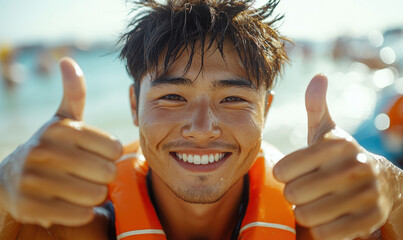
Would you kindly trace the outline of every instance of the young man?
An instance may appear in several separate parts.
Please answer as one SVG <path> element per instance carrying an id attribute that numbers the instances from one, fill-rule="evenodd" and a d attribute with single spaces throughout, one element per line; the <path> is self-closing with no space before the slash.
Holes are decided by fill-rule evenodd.
<path id="1" fill-rule="evenodd" d="M 402 171 L 383 158 L 365 151 L 352 138 L 337 127 L 331 118 L 326 105 L 327 79 L 322 75 L 315 76 L 306 90 L 306 106 L 308 117 L 308 147 L 283 157 L 274 147 L 262 142 L 262 132 L 272 97 L 270 91 L 286 57 L 282 41 L 286 41 L 271 27 L 275 20 L 264 22 L 278 2 L 272 1 L 260 9 L 252 9 L 249 1 L 195 1 L 170 1 L 165 6 L 149 0 L 143 3 L 149 10 L 134 20 L 129 31 L 121 38 L 124 45 L 121 55 L 127 62 L 127 67 L 135 82 L 130 89 L 130 95 L 134 124 L 139 127 L 140 141 L 125 147 L 122 156 L 122 148 L 117 139 L 107 133 L 84 124 L 85 83 L 82 71 L 73 60 L 66 58 L 61 61 L 64 89 L 63 99 L 56 115 L 29 140 L 18 148 L 1 163 L 0 177 L 0 239 L 107 239 L 110 234 L 118 239 L 339 239 L 352 239 L 358 237 L 374 239 L 400 239 L 403 235 Z M 104 202 L 108 194 L 108 203 L 99 208 Z"/>

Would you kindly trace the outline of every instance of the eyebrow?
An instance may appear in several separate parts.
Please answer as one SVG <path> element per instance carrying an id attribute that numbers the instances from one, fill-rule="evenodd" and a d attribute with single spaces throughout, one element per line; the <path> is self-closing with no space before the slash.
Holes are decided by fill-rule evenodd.
<path id="1" fill-rule="evenodd" d="M 257 88 L 256 86 L 249 81 L 245 79 L 241 78 L 237 79 L 227 79 L 217 80 L 213 82 L 213 89 L 222 88 L 234 87 L 239 88 L 246 88 L 252 90 L 256 90 Z M 194 86 L 194 82 L 187 78 L 177 77 L 169 77 L 163 76 L 158 78 L 151 82 L 151 87 L 157 87 L 174 85 L 179 86 L 179 85 L 186 86 Z"/>
<path id="2" fill-rule="evenodd" d="M 256 86 L 246 79 L 241 78 L 239 79 L 230 79 L 218 80 L 213 82 L 213 88 L 223 88 L 232 87 L 243 88 L 247 88 L 252 90 L 256 90 L 257 89 Z"/>
<path id="3" fill-rule="evenodd" d="M 178 77 L 169 77 L 163 76 L 161 77 L 160 77 L 151 82 L 151 87 L 158 87 L 166 85 L 168 86 L 171 85 L 180 85 L 191 86 L 195 84 L 190 80 L 190 79 Z"/>

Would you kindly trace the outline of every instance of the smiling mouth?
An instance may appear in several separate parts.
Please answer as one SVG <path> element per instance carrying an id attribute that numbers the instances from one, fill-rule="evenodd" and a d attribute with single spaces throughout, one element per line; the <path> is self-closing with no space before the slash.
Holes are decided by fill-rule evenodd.
<path id="1" fill-rule="evenodd" d="M 232 154 L 228 152 L 217 153 L 211 154 L 191 154 L 176 152 L 170 152 L 170 155 L 174 157 L 176 159 L 181 161 L 185 163 L 197 165 L 207 165 L 216 163 L 227 158 Z"/>

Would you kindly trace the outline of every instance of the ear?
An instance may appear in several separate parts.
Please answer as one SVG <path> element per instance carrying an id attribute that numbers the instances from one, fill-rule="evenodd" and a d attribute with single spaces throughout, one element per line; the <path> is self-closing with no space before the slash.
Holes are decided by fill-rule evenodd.
<path id="1" fill-rule="evenodd" d="M 133 122 L 136 126 L 139 126 L 138 121 L 137 97 L 135 92 L 134 85 L 133 83 L 130 87 L 130 98 L 131 110 L 132 114 Z"/>
<path id="2" fill-rule="evenodd" d="M 273 100 L 274 95 L 274 91 L 268 91 L 266 96 L 265 109 L 265 120 L 267 117 L 268 112 Z"/>

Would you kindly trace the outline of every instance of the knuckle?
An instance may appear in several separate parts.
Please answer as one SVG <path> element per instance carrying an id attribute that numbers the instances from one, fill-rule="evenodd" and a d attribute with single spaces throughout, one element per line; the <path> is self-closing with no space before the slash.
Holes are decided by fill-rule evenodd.
<path id="1" fill-rule="evenodd" d="M 39 144 L 35 146 L 30 149 L 27 155 L 27 160 L 29 161 L 37 159 L 40 159 L 44 157 L 46 153 L 46 149 L 43 143 L 39 143 Z M 44 140 L 39 140 L 42 141 Z"/>
<path id="2" fill-rule="evenodd" d="M 74 129 L 79 131 L 85 128 L 85 123 L 83 121 L 79 121 L 68 118 L 64 118 L 59 121 L 59 126 L 64 128 L 67 129 Z"/>
<path id="3" fill-rule="evenodd" d="M 59 125 L 66 126 L 72 125 L 70 124 L 73 122 L 74 122 L 76 121 L 69 118 L 64 118 L 59 121 Z"/>
<path id="4" fill-rule="evenodd" d="M 60 121 L 57 121 L 52 123 L 46 128 L 46 132 L 45 130 L 44 134 L 45 138 L 47 136 L 51 136 L 55 133 L 59 132 L 61 127 Z"/>
<path id="5" fill-rule="evenodd" d="M 372 181 L 370 184 L 368 189 L 370 193 L 373 197 L 374 198 L 376 199 L 380 199 L 381 197 L 381 189 L 379 185 L 376 181 Z"/>
<path id="6" fill-rule="evenodd" d="M 46 228 L 50 228 L 52 226 L 53 222 L 48 220 L 46 220 L 42 219 L 38 221 L 38 224 L 42 227 L 46 229 Z"/>
<path id="7" fill-rule="evenodd" d="M 371 175 L 371 167 L 366 164 L 354 164 L 352 167 L 345 171 L 345 179 L 349 181 L 349 182 L 353 182 L 357 180 L 364 179 L 362 178 Z"/>
<path id="8" fill-rule="evenodd" d="M 34 174 L 30 171 L 26 169 L 24 169 L 21 175 L 20 181 L 19 182 L 17 186 L 17 190 L 20 192 L 23 192 L 33 186 L 36 182 L 36 178 Z"/>
<path id="9" fill-rule="evenodd" d="M 81 220 L 82 220 L 82 224 L 86 224 L 92 221 L 94 217 L 94 214 L 92 209 L 86 209 L 82 215 Z"/>
<path id="10" fill-rule="evenodd" d="M 345 147 L 344 146 L 347 141 L 344 139 L 340 138 L 336 138 L 334 139 L 328 139 L 324 142 L 322 143 L 326 146 L 334 147 L 339 148 Z"/>
<path id="11" fill-rule="evenodd" d="M 373 219 L 373 223 L 375 224 L 379 222 L 379 221 L 383 219 L 384 215 L 383 210 L 382 212 L 382 208 L 379 203 L 373 210 L 372 213 Z"/>
<path id="12" fill-rule="evenodd" d="M 365 239 L 381 239 L 377 236 L 377 232 L 375 230 L 374 232 L 370 230 L 365 230 L 361 231 L 358 235 L 358 237 Z"/>
<path id="13" fill-rule="evenodd" d="M 371 182 L 365 191 L 364 194 L 370 196 L 371 199 L 376 200 L 380 199 L 381 195 L 380 189 L 378 188 L 376 183 L 375 182 Z"/>
<path id="14" fill-rule="evenodd" d="M 79 227 L 87 224 L 93 220 L 94 216 L 93 212 L 92 207 L 85 207 L 73 205 L 68 205 L 67 207 L 69 212 L 63 211 L 57 214 L 59 215 L 53 217 L 52 222 L 54 223 L 72 227 Z"/>
<path id="15" fill-rule="evenodd" d="M 345 153 L 354 153 L 358 152 L 358 147 L 357 149 L 356 143 L 355 145 L 352 141 L 348 141 L 343 139 L 344 140 L 339 140 L 341 141 L 340 143 L 342 148 L 342 152 Z"/>
<path id="16" fill-rule="evenodd" d="M 283 168 L 282 164 L 283 165 L 281 161 L 279 162 L 274 166 L 273 171 L 274 176 L 278 181 L 283 182 L 285 181 L 285 179 L 283 175 Z"/>
<path id="17" fill-rule="evenodd" d="M 21 223 L 27 222 L 27 216 L 23 215 L 19 209 L 15 209 L 14 211 L 10 211 L 10 214 L 13 219 L 18 222 Z"/>
<path id="18" fill-rule="evenodd" d="M 72 225 L 76 225 L 78 226 L 86 224 L 90 222 L 94 218 L 94 214 L 92 208 L 83 208 L 79 207 L 81 208 L 76 208 L 76 210 L 74 212 L 75 219 L 76 223 Z"/>
<path id="19" fill-rule="evenodd" d="M 21 213 L 23 212 L 19 209 L 21 209 L 20 203 L 19 202 L 15 202 L 15 204 L 13 208 L 9 210 L 11 211 L 9 212 L 13 219 L 17 221 L 18 222 L 22 222 L 24 217 L 23 213 L 22 215 Z"/>
<path id="20" fill-rule="evenodd" d="M 96 188 L 95 193 L 93 195 L 93 205 L 98 205 L 105 201 L 106 198 L 108 193 L 108 189 L 106 185 L 100 185 L 100 186 Z"/>
<path id="21" fill-rule="evenodd" d="M 107 162 L 106 165 L 106 172 L 104 180 L 108 183 L 112 182 L 115 178 L 117 174 L 117 169 L 115 164 L 110 162 Z"/>
<path id="22" fill-rule="evenodd" d="M 327 146 L 333 149 L 333 151 L 334 151 L 341 154 L 350 154 L 355 152 L 359 149 L 358 148 L 354 142 L 347 140 L 343 138 L 339 138 L 337 139 L 330 139 L 328 140 L 324 143 L 322 144 L 327 144 L 324 146 Z"/>
<path id="23" fill-rule="evenodd" d="M 313 225 L 313 224 L 309 216 L 309 212 L 307 215 L 307 213 L 303 207 L 296 207 L 294 211 L 295 217 L 298 223 L 303 226 L 308 227 L 312 227 Z"/>
<path id="24" fill-rule="evenodd" d="M 369 164 L 367 163 L 363 163 L 358 161 L 357 160 L 358 164 L 356 164 L 357 170 L 358 171 L 369 174 L 373 175 L 374 174 L 375 174 L 373 167 Z"/>
<path id="25" fill-rule="evenodd" d="M 291 203 L 295 203 L 296 201 L 295 193 L 294 189 L 295 190 L 292 186 L 293 185 L 287 184 L 286 183 L 284 190 L 284 197 Z"/>
<path id="26" fill-rule="evenodd" d="M 26 161 L 26 167 L 46 166 L 55 158 L 55 154 L 57 153 L 54 148 L 46 143 L 41 143 L 31 149 L 30 150 L 27 156 Z"/>
<path id="27" fill-rule="evenodd" d="M 362 231 L 358 233 L 357 232 L 356 236 L 353 237 L 357 237 L 367 239 L 370 237 L 370 232 L 368 231 Z"/>
<path id="28" fill-rule="evenodd" d="M 63 120 L 52 123 L 49 125 L 43 135 L 43 138 L 48 139 L 66 137 L 66 132 L 71 131 L 74 129 L 78 129 L 76 128 L 71 127 L 74 126 L 73 121 L 69 119 L 63 119 Z"/>
<path id="29" fill-rule="evenodd" d="M 121 143 L 118 139 L 113 137 L 112 144 L 112 152 L 113 160 L 119 159 L 121 156 L 123 152 L 123 147 Z"/>
<path id="30" fill-rule="evenodd" d="M 318 240 L 329 239 L 326 237 L 328 237 L 324 229 L 322 228 L 324 227 L 313 227 L 311 230 L 311 232 L 313 239 Z"/>
<path id="31" fill-rule="evenodd" d="M 23 221 L 25 218 L 30 216 L 31 215 L 31 211 L 30 210 L 32 206 L 33 205 L 29 199 L 21 195 L 16 199 L 15 198 L 15 203 L 13 211 L 10 212 L 14 219 L 18 221 Z"/>

